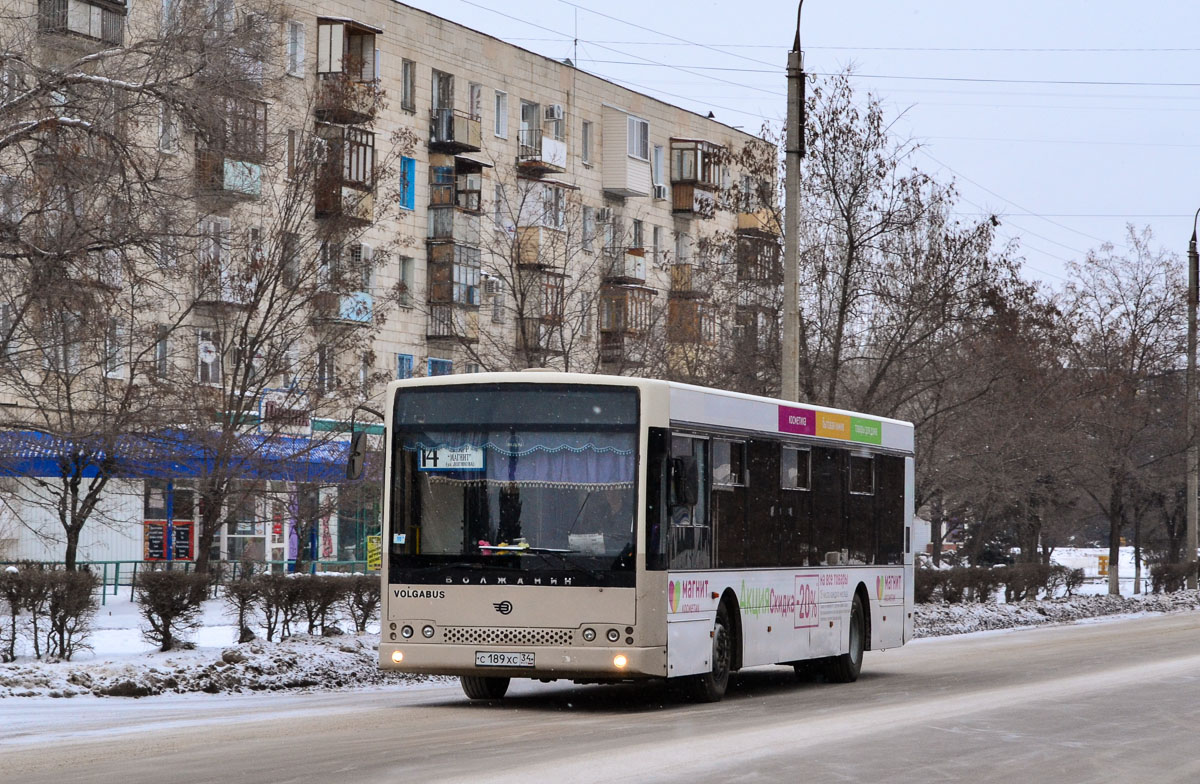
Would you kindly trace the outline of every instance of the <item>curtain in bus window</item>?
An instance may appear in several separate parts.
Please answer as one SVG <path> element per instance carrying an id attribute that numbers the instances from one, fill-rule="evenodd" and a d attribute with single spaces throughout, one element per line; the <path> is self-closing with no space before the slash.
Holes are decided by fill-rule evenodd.
<path id="1" fill-rule="evenodd" d="M 520 432 L 514 437 L 508 432 L 491 432 L 486 434 L 449 434 L 427 433 L 413 445 L 405 447 L 418 452 L 418 470 L 434 473 L 444 481 L 501 484 L 513 482 L 523 486 L 568 487 L 595 489 L 610 487 L 633 487 L 635 464 L 635 436 L 630 434 L 544 432 Z"/>

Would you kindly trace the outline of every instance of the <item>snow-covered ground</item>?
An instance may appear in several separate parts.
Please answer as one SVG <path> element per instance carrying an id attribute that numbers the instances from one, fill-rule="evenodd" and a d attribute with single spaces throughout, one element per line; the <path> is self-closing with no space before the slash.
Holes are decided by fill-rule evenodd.
<path id="1" fill-rule="evenodd" d="M 184 636 L 196 647 L 163 653 L 142 637 L 137 607 L 130 600 L 127 588 L 117 596 L 108 595 L 97 615 L 87 649 L 68 662 L 48 662 L 21 655 L 16 662 L 0 664 L 0 697 L 146 696 L 169 693 L 231 693 L 261 691 L 402 687 L 451 679 L 383 672 L 377 668 L 378 633 L 321 637 L 295 635 L 283 642 L 254 641 L 238 645 L 229 611 L 219 599 L 205 603 L 202 628 Z M 930 637 L 1053 623 L 1069 623 L 1104 616 L 1195 611 L 1200 609 L 1200 593 L 1195 591 L 1170 594 L 1127 596 L 1088 595 L 1016 604 L 918 604 L 915 614 L 915 637 Z M 1099 595 L 1102 584 L 1094 584 L 1094 593 Z"/>
<path id="2" fill-rule="evenodd" d="M 205 603 L 201 628 L 180 635 L 196 647 L 163 653 L 142 637 L 142 622 L 126 587 L 117 596 L 107 595 L 95 619 L 93 631 L 87 642 L 90 647 L 67 662 L 38 661 L 30 656 L 19 656 L 16 662 L 0 664 L 0 698 L 16 696 L 74 697 L 82 695 L 139 697 L 165 693 L 204 692 L 208 693 L 308 689 L 331 689 L 428 682 L 431 677 L 380 671 L 377 666 L 378 631 L 362 635 L 344 634 L 322 637 L 297 634 L 284 641 L 236 643 L 236 628 L 222 600 L 211 600 Z"/>

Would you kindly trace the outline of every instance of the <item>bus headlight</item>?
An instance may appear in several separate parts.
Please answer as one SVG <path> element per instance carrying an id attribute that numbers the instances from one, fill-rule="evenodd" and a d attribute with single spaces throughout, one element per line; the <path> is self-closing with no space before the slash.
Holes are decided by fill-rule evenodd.
<path id="1" fill-rule="evenodd" d="M 425 625 L 422 629 L 422 633 L 425 638 L 432 638 L 434 635 L 434 627 L 431 625 Z"/>
<path id="2" fill-rule="evenodd" d="M 617 643 L 620 638 L 620 632 L 616 629 L 609 629 L 606 635 L 609 642 L 613 643 Z"/>
<path id="3" fill-rule="evenodd" d="M 405 639 L 409 639 L 413 636 L 414 632 L 413 628 L 409 625 L 404 625 L 401 630 L 401 634 Z"/>
<path id="4" fill-rule="evenodd" d="M 622 654 L 616 654 L 613 659 L 613 663 L 616 668 L 621 669 L 625 668 L 627 665 L 627 657 Z"/>
<path id="5" fill-rule="evenodd" d="M 393 663 L 399 664 L 403 661 L 404 655 L 402 651 L 398 650 L 394 650 L 391 655 L 391 659 Z"/>
<path id="6" fill-rule="evenodd" d="M 582 636 L 585 641 L 590 642 L 594 641 L 596 638 L 596 633 L 594 629 L 589 628 L 582 631 Z"/>

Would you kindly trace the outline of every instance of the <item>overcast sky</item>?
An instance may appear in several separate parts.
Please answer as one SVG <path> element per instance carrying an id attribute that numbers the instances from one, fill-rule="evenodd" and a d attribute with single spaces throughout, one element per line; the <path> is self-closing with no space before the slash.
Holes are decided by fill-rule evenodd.
<path id="1" fill-rule="evenodd" d="M 1063 281 L 1065 263 L 1108 241 L 1123 246 L 1127 223 L 1153 228 L 1156 243 L 1184 255 L 1200 196 L 1200 82 L 1200 3 L 1171 0 L 1119 3 L 1108 0 L 1011 0 L 1002 4 L 954 0 L 806 0 L 801 30 L 807 72 L 826 75 L 853 64 L 858 88 L 884 98 L 898 131 L 923 145 L 914 162 L 943 179 L 958 182 L 963 213 L 1000 215 L 1002 238 L 1019 237 L 1027 275 L 1058 287 Z M 554 58 L 570 57 L 584 70 L 754 132 L 766 121 L 782 123 L 786 110 L 785 58 L 794 36 L 797 3 L 756 0 L 408 0 L 410 4 Z"/>

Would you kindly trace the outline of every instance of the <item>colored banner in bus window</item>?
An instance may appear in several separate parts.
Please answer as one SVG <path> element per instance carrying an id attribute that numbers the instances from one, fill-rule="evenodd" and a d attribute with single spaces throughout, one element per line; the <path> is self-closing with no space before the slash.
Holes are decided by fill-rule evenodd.
<path id="1" fill-rule="evenodd" d="M 882 424 L 871 419 L 846 415 L 821 412 L 795 407 L 780 405 L 778 409 L 778 432 L 801 435 L 811 435 L 866 444 L 882 445 Z"/>
<path id="2" fill-rule="evenodd" d="M 850 417 L 851 435 L 851 440 L 855 442 L 869 444 L 880 445 L 882 440 L 882 429 L 880 423 L 873 420 L 857 417 Z"/>
<path id="3" fill-rule="evenodd" d="M 841 440 L 850 440 L 851 434 L 851 417 L 845 415 L 816 412 L 816 431 L 814 435 Z"/>
<path id="4" fill-rule="evenodd" d="M 454 447 L 444 446 L 433 448 L 419 448 L 419 454 L 418 471 L 483 471 L 485 467 L 484 451 L 482 447 L 470 445 L 465 445 Z"/>
<path id="5" fill-rule="evenodd" d="M 816 419 L 814 411 L 805 409 L 787 406 L 779 406 L 778 415 L 778 427 L 780 432 L 804 435 L 814 435 Z"/>

